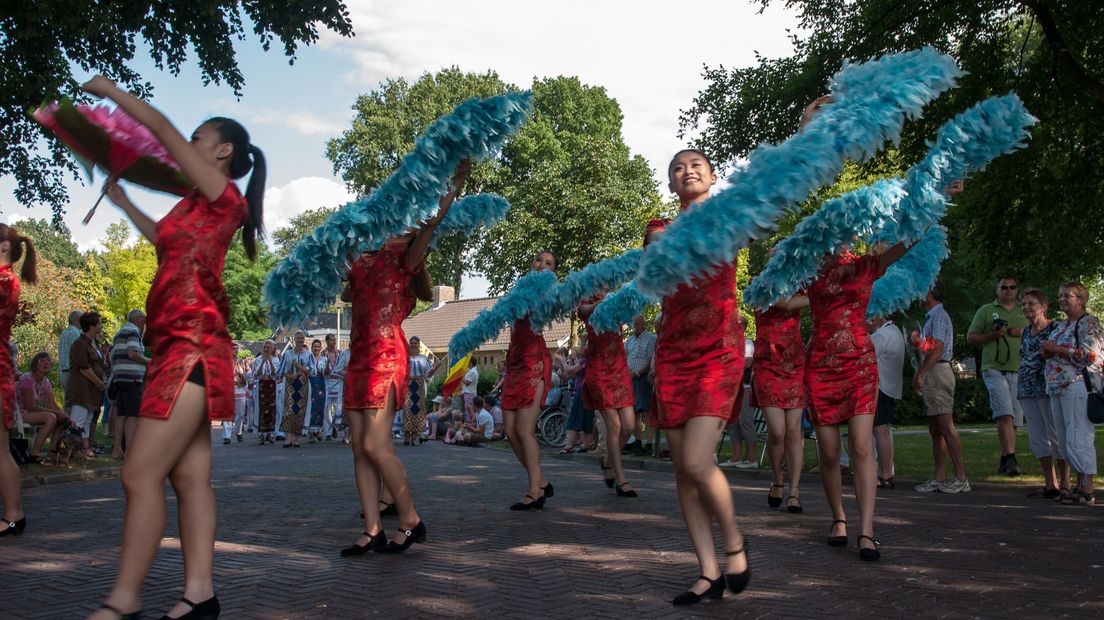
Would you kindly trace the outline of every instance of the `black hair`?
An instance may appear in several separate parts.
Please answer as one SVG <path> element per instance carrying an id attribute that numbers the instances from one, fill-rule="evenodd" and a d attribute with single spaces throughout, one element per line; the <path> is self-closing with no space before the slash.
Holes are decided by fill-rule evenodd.
<path id="1" fill-rule="evenodd" d="M 473 399 L 473 405 L 481 408 L 484 404 L 484 398 L 477 396 L 476 395 Z"/>
<path id="2" fill-rule="evenodd" d="M 249 215 L 243 227 L 242 238 L 247 256 L 254 261 L 256 257 L 256 236 L 264 237 L 263 218 L 263 198 L 266 175 L 266 163 L 262 151 L 251 143 L 249 135 L 243 126 L 235 120 L 224 117 L 213 117 L 204 122 L 214 125 L 219 134 L 220 139 L 233 145 L 233 150 L 229 168 L 230 178 L 239 179 L 252 171 L 245 193 L 245 198 L 249 208 Z"/>
<path id="3" fill-rule="evenodd" d="M 316 338 L 317 339 L 313 339 L 311 346 L 313 347 L 314 343 L 315 344 L 323 345 L 322 341 Z"/>
<path id="4" fill-rule="evenodd" d="M 10 258 L 12 266 L 24 256 L 24 245 L 26 249 L 26 257 L 21 267 L 20 278 L 24 281 L 31 284 L 37 283 L 37 273 L 36 266 L 37 262 L 34 244 L 30 237 L 20 234 L 17 229 L 0 223 L 0 241 L 8 240 L 10 244 Z"/>
<path id="5" fill-rule="evenodd" d="M 87 332 L 93 327 L 101 322 L 101 315 L 95 311 L 89 311 L 81 315 L 80 321 L 80 328 L 82 332 Z"/>
<path id="6" fill-rule="evenodd" d="M 485 404 L 490 407 L 494 407 L 497 403 L 495 397 L 491 396 L 485 396 L 483 399 Z"/>
<path id="7" fill-rule="evenodd" d="M 554 265 L 553 270 L 556 270 L 558 267 L 558 256 L 552 251 L 548 249 L 541 249 L 536 255 L 539 256 L 546 253 L 552 256 L 554 260 Z"/>
<path id="8" fill-rule="evenodd" d="M 707 163 L 711 172 L 714 172 L 714 166 L 709 156 L 701 150 L 693 148 L 687 148 L 679 151 L 673 156 L 668 165 L 668 179 L 670 179 L 673 164 L 679 156 L 685 153 L 695 153 L 701 156 Z"/>
<path id="9" fill-rule="evenodd" d="M 46 351 L 40 351 L 34 355 L 31 359 L 29 369 L 33 372 L 41 359 L 46 358 L 51 358 L 50 353 Z"/>
<path id="10" fill-rule="evenodd" d="M 945 293 L 944 288 L 942 281 L 937 279 L 933 285 L 930 291 L 931 295 L 935 301 L 942 303 L 944 300 Z"/>

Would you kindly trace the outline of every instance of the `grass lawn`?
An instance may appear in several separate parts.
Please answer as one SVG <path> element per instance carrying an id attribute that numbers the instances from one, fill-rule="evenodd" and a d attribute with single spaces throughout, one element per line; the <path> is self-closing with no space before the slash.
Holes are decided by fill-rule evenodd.
<path id="1" fill-rule="evenodd" d="M 20 468 L 21 474 L 37 476 L 56 474 L 84 468 L 93 469 L 120 464 L 111 457 L 112 439 L 104 434 L 104 424 L 98 424 L 95 443 L 105 447 L 105 450 L 94 458 L 87 459 L 86 464 L 81 458 L 78 452 L 75 450 L 69 461 L 70 469 L 60 465 L 28 464 Z M 48 441 L 44 449 L 49 450 L 50 445 Z M 28 441 L 33 441 L 33 437 L 28 437 Z M 43 456 L 45 459 L 45 450 Z"/>

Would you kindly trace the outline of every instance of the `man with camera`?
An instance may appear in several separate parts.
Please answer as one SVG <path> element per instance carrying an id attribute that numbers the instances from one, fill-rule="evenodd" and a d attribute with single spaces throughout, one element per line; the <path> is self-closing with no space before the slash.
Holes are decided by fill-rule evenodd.
<path id="1" fill-rule="evenodd" d="M 1007 276 L 998 279 L 995 301 L 984 305 L 978 309 L 968 330 L 967 339 L 968 344 L 982 347 L 980 371 L 989 393 L 992 415 L 996 421 L 1001 450 L 1000 462 L 998 472 L 1003 475 L 1017 476 L 1021 473 L 1015 454 L 1017 429 L 1023 425 L 1023 414 L 1018 398 L 1018 372 L 1020 361 L 1020 345 L 1023 328 L 1029 324 L 1017 305 L 1017 283 L 1015 279 Z"/>

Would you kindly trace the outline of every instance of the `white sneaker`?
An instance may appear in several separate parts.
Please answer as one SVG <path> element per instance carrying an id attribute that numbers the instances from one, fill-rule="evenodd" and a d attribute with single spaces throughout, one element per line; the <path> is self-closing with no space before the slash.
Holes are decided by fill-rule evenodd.
<path id="1" fill-rule="evenodd" d="M 728 468 L 739 467 L 742 462 L 738 462 L 729 460 L 719 463 L 720 468 Z"/>
<path id="2" fill-rule="evenodd" d="M 940 486 L 939 491 L 943 493 L 948 493 L 953 494 L 970 492 L 971 488 L 967 479 L 960 480 L 952 478 L 948 480 Z"/>
<path id="3" fill-rule="evenodd" d="M 734 467 L 741 469 L 749 469 L 756 468 L 757 464 L 753 462 L 747 461 L 742 461 L 735 464 Z"/>
<path id="4" fill-rule="evenodd" d="M 914 490 L 918 492 L 935 492 L 941 490 L 944 483 L 932 479 L 913 486 Z"/>

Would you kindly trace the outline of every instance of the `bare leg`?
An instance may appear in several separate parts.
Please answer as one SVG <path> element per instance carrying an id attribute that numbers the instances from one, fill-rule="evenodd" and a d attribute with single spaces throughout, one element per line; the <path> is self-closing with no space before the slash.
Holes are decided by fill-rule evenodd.
<path id="1" fill-rule="evenodd" d="M 801 425 L 803 413 L 801 409 L 790 409 L 785 411 L 785 447 L 786 461 L 788 465 L 789 481 L 789 495 L 796 497 L 799 496 L 800 477 L 803 468 L 804 450 L 804 437 Z M 781 482 L 780 476 L 776 481 Z"/>
<path id="2" fill-rule="evenodd" d="M 514 431 L 522 453 L 522 462 L 528 474 L 528 485 L 527 494 L 534 498 L 540 497 L 543 492 L 541 488 L 544 482 L 541 467 L 539 445 L 535 437 L 535 424 L 540 410 L 536 407 L 530 407 L 517 411 Z"/>
<path id="3" fill-rule="evenodd" d="M 205 388 L 191 383 L 184 383 L 169 418 L 164 420 L 145 418 L 138 419 L 135 441 L 122 468 L 121 479 L 127 499 L 124 520 L 124 528 L 121 558 L 115 584 L 106 602 L 122 612 L 137 611 L 141 606 L 141 589 L 157 552 L 165 527 L 165 481 L 195 440 L 197 429 L 208 424 Z M 114 620 L 116 614 L 102 610 L 90 617 Z"/>
<path id="4" fill-rule="evenodd" d="M 878 475 L 885 479 L 891 479 L 894 475 L 894 450 L 891 424 L 883 424 L 874 427 L 873 432 L 877 449 Z"/>
<path id="5" fill-rule="evenodd" d="M 210 480 L 211 440 L 210 425 L 203 424 L 195 431 L 191 444 L 171 472 L 169 477 L 178 498 L 178 523 L 184 561 L 185 583 L 184 597 L 194 602 L 202 602 L 214 596 L 213 583 L 213 557 L 217 523 L 215 497 Z M 191 607 L 181 602 L 168 612 L 173 618 L 187 613 Z"/>
<path id="6" fill-rule="evenodd" d="M 367 454 L 364 441 L 366 425 L 364 420 L 365 410 L 347 409 L 345 415 L 352 441 L 354 461 L 354 469 L 356 485 L 361 504 L 367 536 L 362 533 L 355 543 L 361 546 L 369 544 L 369 536 L 377 534 L 382 530 L 379 505 L 380 501 L 380 477 Z"/>
<path id="7" fill-rule="evenodd" d="M 704 506 L 698 491 L 686 468 L 686 449 L 684 445 L 684 428 L 668 429 L 668 439 L 675 468 L 676 489 L 681 509 L 695 554 L 699 563 L 699 574 L 714 579 L 720 577 L 721 571 L 717 562 L 713 541 L 711 517 Z M 690 590 L 699 594 L 703 593 L 710 585 L 699 579 L 692 586 Z"/>
<path id="8" fill-rule="evenodd" d="M 946 477 L 945 467 L 946 447 L 939 421 L 940 416 L 929 416 L 927 419 L 932 443 L 934 470 L 934 480 L 938 482 L 944 482 Z"/>
<path id="9" fill-rule="evenodd" d="M 34 456 L 39 456 L 46 439 L 52 434 L 57 424 L 57 418 L 52 412 L 38 411 L 23 414 L 23 422 L 40 427 L 36 433 L 32 444 L 31 453 Z"/>
<path id="10" fill-rule="evenodd" d="M 5 521 L 9 523 L 17 521 L 24 518 L 21 493 L 21 477 L 19 469 L 8 449 L 4 450 L 0 457 L 0 499 L 3 503 Z"/>
<path id="11" fill-rule="evenodd" d="M 112 421 L 113 435 L 112 457 L 120 460 L 123 456 L 123 446 L 125 434 L 124 426 L 127 419 L 117 414 Z"/>
<path id="12" fill-rule="evenodd" d="M 940 432 L 945 442 L 947 451 L 951 458 L 955 473 L 956 478 L 960 480 L 965 480 L 966 476 L 964 466 L 964 458 L 961 443 L 951 415 L 942 415 L 937 416 Z"/>
<path id="13" fill-rule="evenodd" d="M 405 468 L 395 452 L 391 431 L 395 415 L 395 397 L 393 387 L 384 410 L 366 410 L 364 414 L 365 429 L 363 439 L 365 451 L 394 501 L 398 512 L 400 531 L 393 540 L 397 544 L 402 544 L 405 540 L 405 535 L 401 530 L 414 528 L 420 521 L 414 505 Z M 375 511 L 378 519 L 378 506 Z"/>
<path id="14" fill-rule="evenodd" d="M 1043 472 L 1045 483 L 1045 488 L 1048 490 L 1052 490 L 1057 488 L 1057 480 L 1054 465 L 1054 459 L 1050 456 L 1038 458 Z"/>
<path id="15" fill-rule="evenodd" d="M 1015 452 L 1016 430 L 1013 424 L 1014 420 L 1013 416 L 1002 416 L 997 419 L 997 428 L 999 439 L 1001 454 L 1002 457 L 1006 456 Z"/>
<path id="16" fill-rule="evenodd" d="M 607 450 L 607 454 L 605 458 L 605 465 L 613 469 L 616 482 L 619 485 L 625 484 L 624 490 L 628 490 L 627 479 L 624 473 L 621 455 L 621 449 L 625 444 L 631 432 L 634 421 L 634 414 L 631 407 L 625 407 L 620 409 L 602 409 L 601 414 L 605 423 L 606 435 L 605 439 Z"/>
<path id="17" fill-rule="evenodd" d="M 517 410 L 503 410 L 504 431 L 507 436 L 507 440 L 519 463 L 525 466 L 525 461 L 524 454 L 520 440 L 517 437 Z"/>
<path id="18" fill-rule="evenodd" d="M 766 449 L 773 475 L 772 479 L 773 485 L 769 492 L 770 497 L 780 497 L 780 495 L 774 495 L 775 488 L 782 488 L 784 484 L 782 465 L 782 460 L 787 451 L 786 446 L 787 435 L 786 430 L 786 414 L 781 408 L 765 407 L 761 409 L 767 425 L 768 435 Z"/>
<path id="19" fill-rule="evenodd" d="M 873 524 L 876 495 L 876 469 L 871 448 L 874 415 L 855 415 L 848 422 L 849 432 L 848 436 L 855 492 L 860 514 L 860 534 L 873 537 Z M 874 549 L 874 545 L 870 540 L 860 539 L 857 546 Z"/>
<path id="20" fill-rule="evenodd" d="M 815 427 L 820 463 L 819 472 L 826 499 L 830 507 L 832 519 L 836 521 L 847 521 L 842 500 L 840 457 L 841 444 L 839 432 L 837 426 L 822 425 Z M 834 523 L 831 528 L 829 536 L 844 536 L 847 532 L 846 523 Z"/>
<path id="21" fill-rule="evenodd" d="M 1062 459 L 1056 459 L 1057 478 L 1060 488 L 1069 488 L 1070 470 L 1067 460 Z"/>

